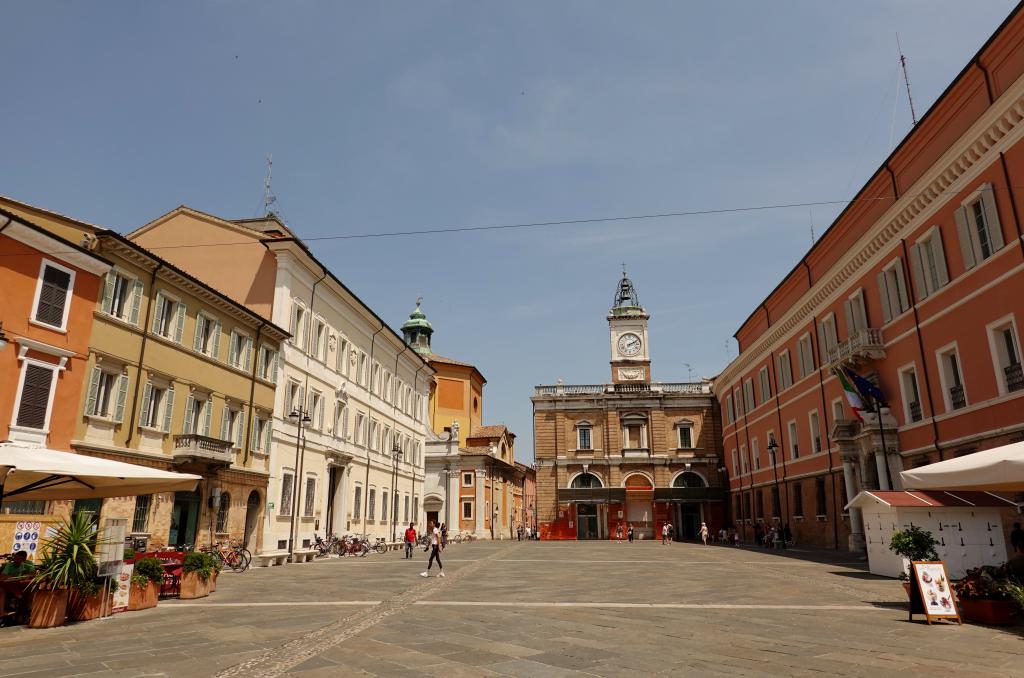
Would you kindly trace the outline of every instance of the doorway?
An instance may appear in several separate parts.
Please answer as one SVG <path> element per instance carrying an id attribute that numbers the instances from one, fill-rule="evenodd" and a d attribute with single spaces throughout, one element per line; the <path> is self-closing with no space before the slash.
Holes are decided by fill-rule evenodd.
<path id="1" fill-rule="evenodd" d="M 332 465 L 328 469 L 328 487 L 326 512 L 325 535 L 329 536 L 338 532 L 336 521 L 336 507 L 341 475 L 344 468 Z"/>
<path id="2" fill-rule="evenodd" d="M 72 515 L 73 518 L 81 514 L 85 514 L 93 525 L 98 525 L 102 506 L 102 499 L 80 499 L 75 500 Z"/>
<path id="3" fill-rule="evenodd" d="M 247 501 L 244 538 L 245 547 L 251 551 L 255 550 L 260 513 L 261 497 L 257 490 L 251 491 Z"/>
<path id="4" fill-rule="evenodd" d="M 684 503 L 679 506 L 679 523 L 678 538 L 684 540 L 689 540 L 694 541 L 698 539 L 701 520 L 701 506 L 698 504 L 688 504 Z"/>
<path id="5" fill-rule="evenodd" d="M 596 504 L 577 504 L 576 509 L 577 531 L 577 540 L 595 540 L 599 539 L 598 524 L 598 508 Z"/>
<path id="6" fill-rule="evenodd" d="M 176 492 L 171 515 L 171 524 L 168 536 L 168 546 L 179 546 L 194 545 L 199 515 L 200 503 L 198 492 Z"/>

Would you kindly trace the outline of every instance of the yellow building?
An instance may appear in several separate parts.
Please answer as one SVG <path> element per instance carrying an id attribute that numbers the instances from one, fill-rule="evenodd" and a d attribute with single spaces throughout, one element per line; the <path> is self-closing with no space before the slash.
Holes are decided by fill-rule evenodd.
<path id="1" fill-rule="evenodd" d="M 95 311 L 78 422 L 72 449 L 83 454 L 201 475 L 203 479 L 196 491 L 75 502 L 75 512 L 99 513 L 101 518 L 127 518 L 129 535 L 142 547 L 193 545 L 229 538 L 242 540 L 253 550 L 259 547 L 268 479 L 268 454 L 280 345 L 289 333 L 173 265 L 112 231 L 10 200 L 0 198 L 0 205 L 74 242 L 85 241 L 90 249 L 113 263 Z"/>

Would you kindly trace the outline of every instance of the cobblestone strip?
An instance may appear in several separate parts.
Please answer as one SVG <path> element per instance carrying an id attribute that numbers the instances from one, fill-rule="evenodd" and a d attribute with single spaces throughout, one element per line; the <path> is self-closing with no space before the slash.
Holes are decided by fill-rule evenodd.
<path id="1" fill-rule="evenodd" d="M 388 598 L 373 608 L 355 613 L 280 646 L 257 657 L 223 670 L 216 674 L 216 678 L 248 678 L 253 677 L 268 678 L 281 675 L 305 661 L 376 625 L 393 614 L 470 576 L 490 562 L 523 546 L 517 543 L 468 564 L 443 578 L 434 577 L 426 581 L 420 581 L 408 590 Z"/>

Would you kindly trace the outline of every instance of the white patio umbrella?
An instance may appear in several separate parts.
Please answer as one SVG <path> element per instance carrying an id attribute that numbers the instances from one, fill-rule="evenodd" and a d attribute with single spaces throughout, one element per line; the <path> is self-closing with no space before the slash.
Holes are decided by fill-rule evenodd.
<path id="1" fill-rule="evenodd" d="M 901 472 L 904 487 L 922 490 L 933 489 L 952 490 L 1024 491 L 1024 442 L 1018 442 Z"/>
<path id="2" fill-rule="evenodd" d="M 201 477 L 196 475 L 171 472 L 144 466 L 16 443 L 0 443 L 0 499 L 17 500 L 45 500 L 78 499 L 130 496 L 162 492 L 193 490 Z"/>

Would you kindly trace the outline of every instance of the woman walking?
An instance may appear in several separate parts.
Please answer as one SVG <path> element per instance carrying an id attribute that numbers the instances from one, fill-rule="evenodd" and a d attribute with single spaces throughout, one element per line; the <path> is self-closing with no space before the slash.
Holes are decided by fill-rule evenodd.
<path id="1" fill-rule="evenodd" d="M 702 540 L 705 546 L 708 546 L 709 530 L 705 522 L 702 522 L 699 533 Z"/>
<path id="2" fill-rule="evenodd" d="M 441 531 L 432 521 L 428 521 L 427 531 L 430 539 L 430 554 L 427 570 L 422 572 L 421 576 L 425 578 L 429 576 L 428 572 L 431 568 L 435 559 L 439 568 L 439 577 L 444 578 L 443 566 L 441 561 L 440 554 L 443 549 L 443 543 L 441 537 Z"/>

